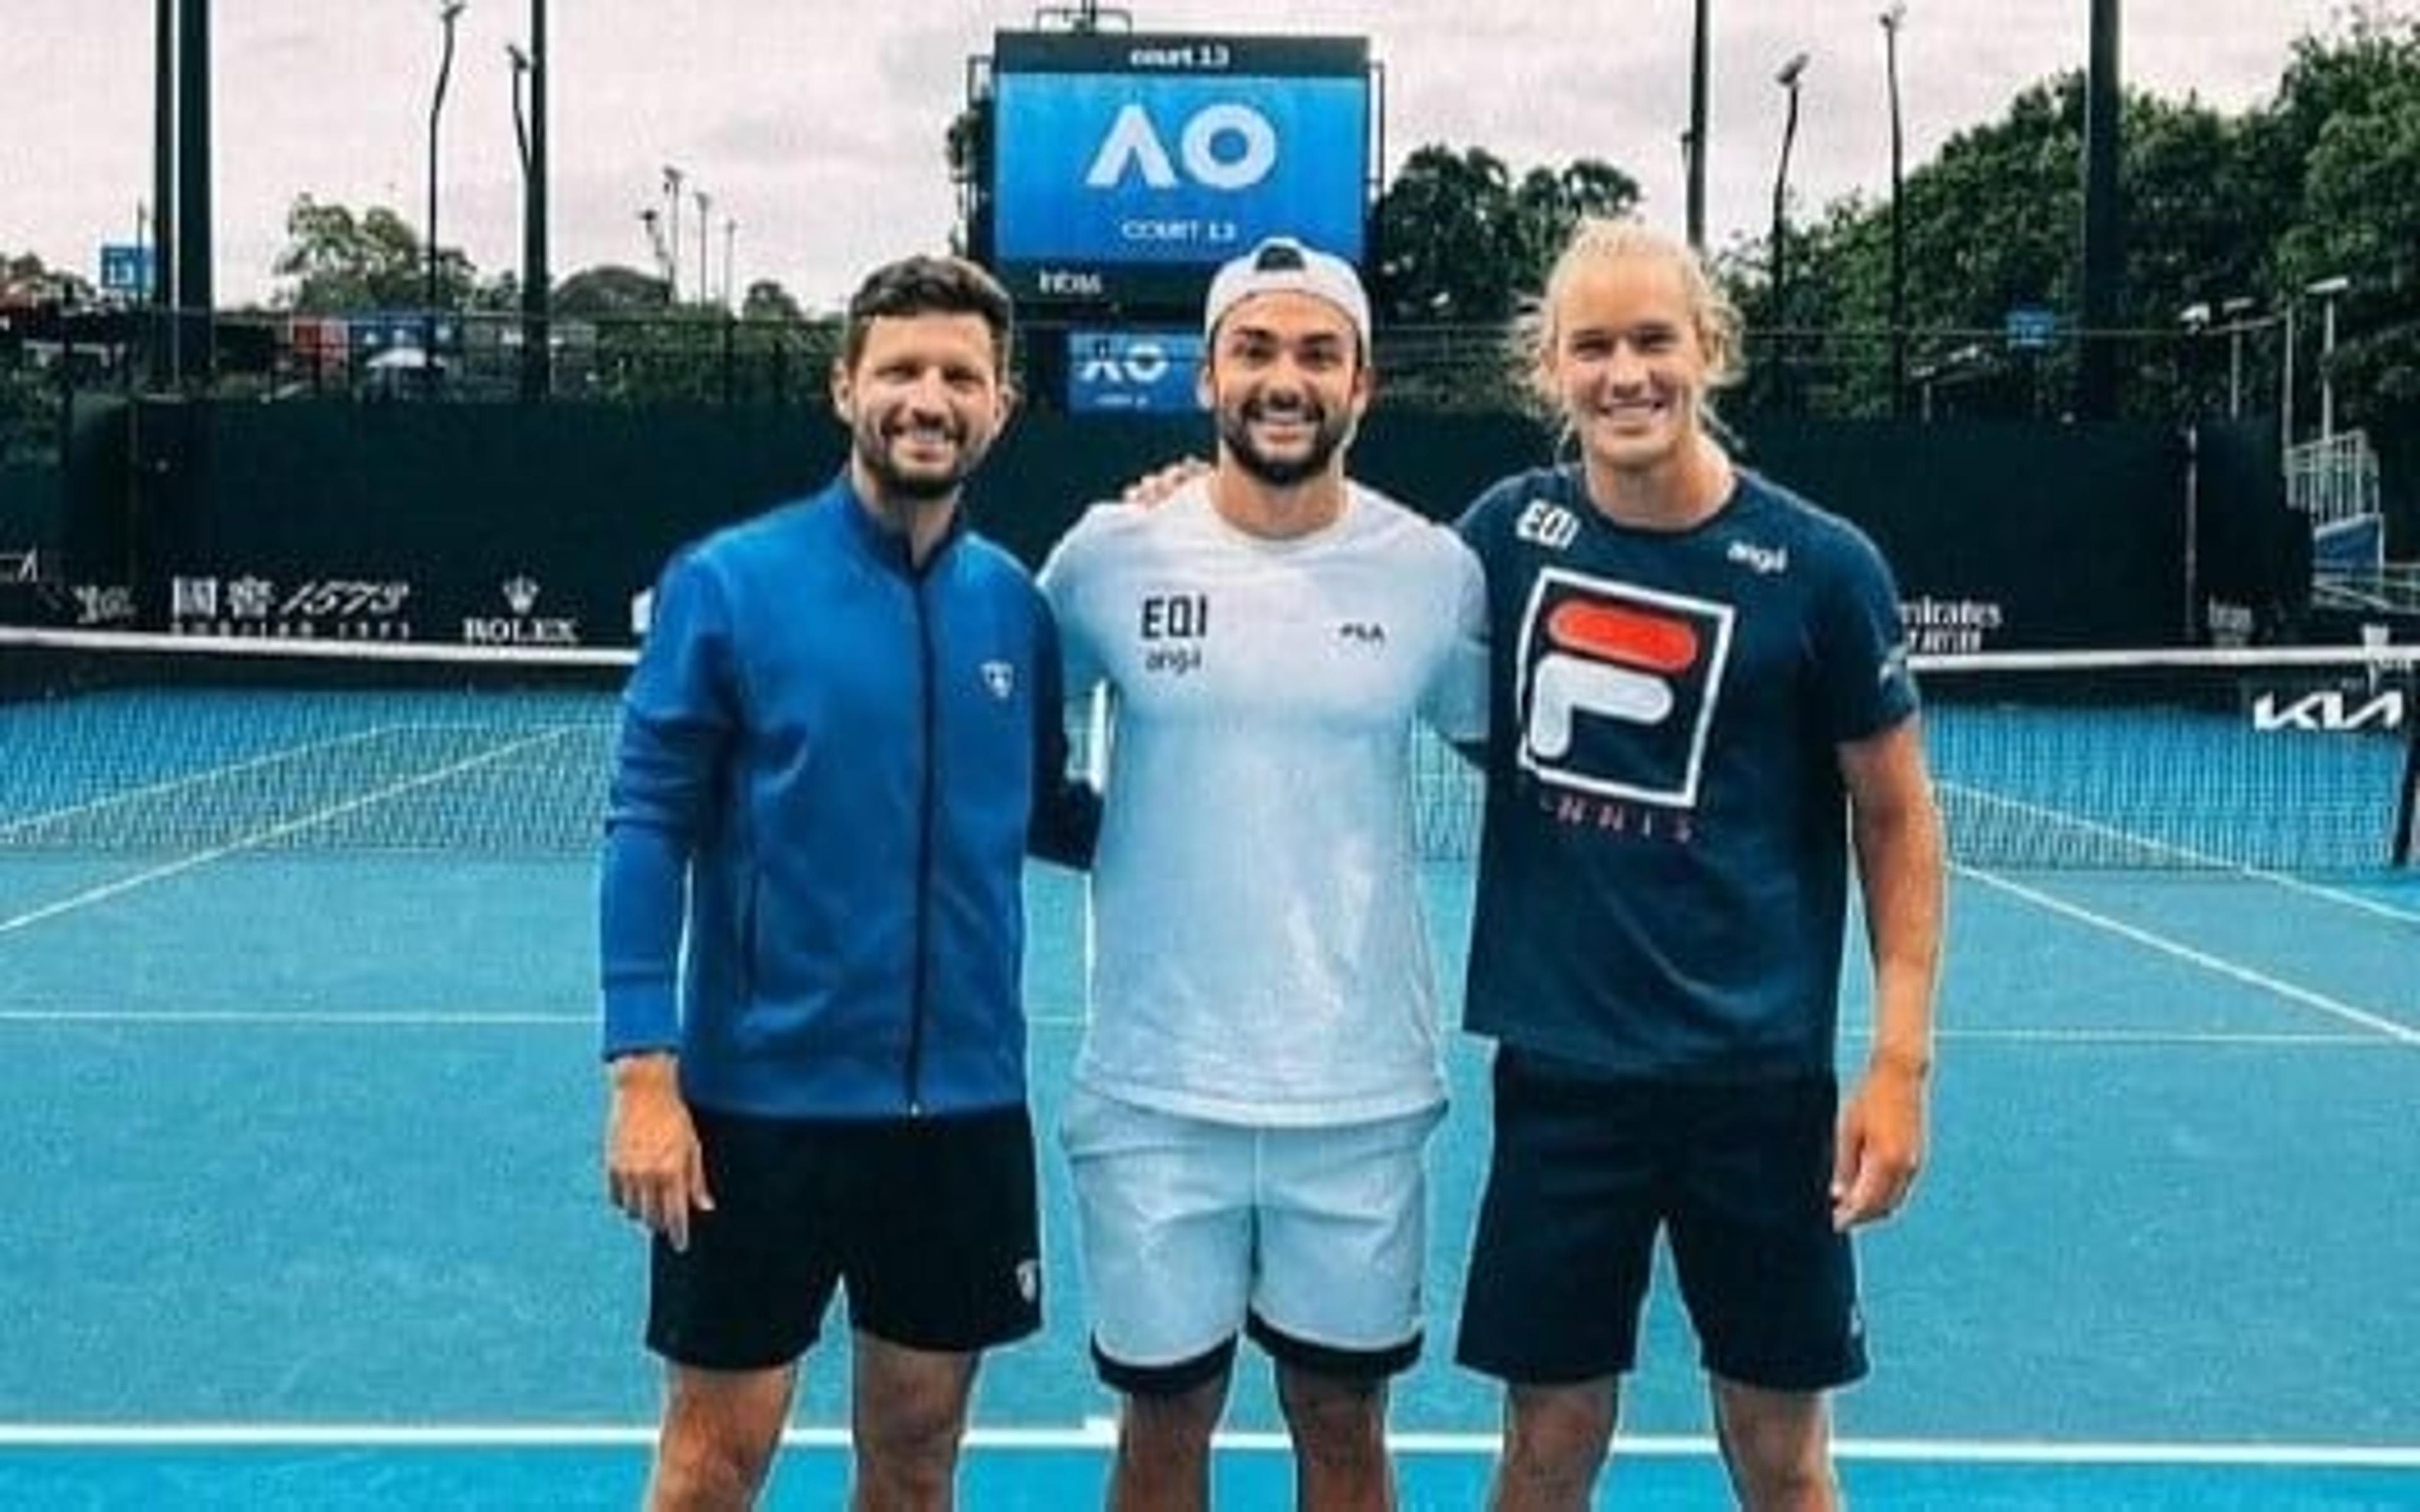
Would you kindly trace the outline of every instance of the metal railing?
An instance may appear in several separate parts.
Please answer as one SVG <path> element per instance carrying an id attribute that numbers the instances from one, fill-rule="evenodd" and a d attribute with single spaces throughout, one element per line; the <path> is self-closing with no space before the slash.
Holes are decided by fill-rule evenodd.
<path id="1" fill-rule="evenodd" d="M 2292 508 L 2308 517 L 2317 529 L 2376 517 L 2381 511 L 2380 462 L 2366 431 L 2350 429 L 2289 448 L 2285 458 L 2288 500 Z"/>

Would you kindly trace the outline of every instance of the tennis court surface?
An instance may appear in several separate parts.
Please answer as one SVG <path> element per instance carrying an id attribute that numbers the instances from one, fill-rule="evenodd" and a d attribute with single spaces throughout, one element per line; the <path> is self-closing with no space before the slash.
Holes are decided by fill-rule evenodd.
<path id="1" fill-rule="evenodd" d="M 35 1507 L 631 1506 L 644 1481 L 658 1378 L 638 1342 L 644 1247 L 600 1195 L 601 1080 L 594 1058 L 593 853 L 619 665 L 612 655 L 375 661 L 0 632 L 0 1055 L 15 1072 L 0 1112 L 7 1263 L 0 1265 L 0 1505 Z M 2420 877 L 2394 858 L 2411 780 L 2410 662 L 2406 660 L 1954 661 L 1920 668 L 1956 860 L 1931 1165 L 1916 1204 L 1862 1250 L 1876 1375 L 1838 1402 L 1844 1484 L 1859 1508 L 2420 1506 Z M 962 1499 L 971 1508 L 1096 1504 L 1111 1404 L 1086 1364 L 1063 1169 L 1046 1154 L 1047 1333 L 985 1365 Z M 1454 1106 L 1437 1142 L 1429 1352 L 1394 1400 L 1406 1507 L 1475 1507 L 1493 1453 L 1494 1393 L 1444 1358 L 1486 1141 L 1482 1045 L 1453 1038 Z M 1668 1289 L 1659 1286 L 1605 1505 L 1693 1507 L 1723 1503 L 1689 1338 Z M 1050 1128 L 1080 1029 L 1081 884 L 1040 868 L 1031 877 L 1032 1057 L 1041 1127 Z M 1450 1014 L 1466 925 L 1475 806 L 1469 775 L 1432 752 L 1420 799 L 1432 922 Z M 771 1505 L 833 1506 L 845 1475 L 843 1350 L 813 1356 Z M 1241 1373 L 1218 1470 L 1223 1506 L 1285 1505 L 1289 1469 L 1258 1360 Z M 1867 990 L 1852 980 L 1843 1061 L 1859 1054 Z"/>

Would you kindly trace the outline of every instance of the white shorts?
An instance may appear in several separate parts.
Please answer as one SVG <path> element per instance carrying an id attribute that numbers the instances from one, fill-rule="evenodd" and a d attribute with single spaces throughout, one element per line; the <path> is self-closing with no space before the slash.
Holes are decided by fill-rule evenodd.
<path id="1" fill-rule="evenodd" d="M 1426 1222 L 1425 1146 L 1445 1111 L 1442 1105 L 1397 1118 L 1340 1126 L 1266 1128 L 1208 1121 L 1145 1108 L 1077 1087 L 1069 1092 L 1061 1128 L 1078 1207 L 1083 1286 L 1091 1314 L 1094 1360 L 1105 1381 L 1124 1392 L 1161 1396 L 1188 1390 L 1224 1372 L 1242 1330 L 1280 1361 L 1325 1374 L 1374 1381 L 1408 1367 L 1419 1356 Z"/>

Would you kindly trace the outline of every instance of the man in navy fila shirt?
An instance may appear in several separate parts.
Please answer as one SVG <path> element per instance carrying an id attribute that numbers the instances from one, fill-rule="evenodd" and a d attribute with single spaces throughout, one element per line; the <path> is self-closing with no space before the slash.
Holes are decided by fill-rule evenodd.
<path id="1" fill-rule="evenodd" d="M 1701 423 L 1706 394 L 1733 376 L 1737 324 L 1688 249 L 1633 223 L 1592 221 L 1579 227 L 1550 277 L 1536 330 L 1534 381 L 1564 418 L 1578 461 L 1506 479 L 1475 502 L 1460 527 L 1486 568 L 1492 653 L 1488 795 L 1466 1000 L 1467 1026 L 1497 1041 L 1494 1155 L 1471 1263 L 1457 1356 L 1508 1384 L 1505 1443 L 1493 1504 L 1500 1509 L 1585 1506 L 1607 1452 L 1658 1232 L 1667 1234 L 1711 1382 L 1718 1437 L 1737 1497 L 1751 1508 L 1834 1505 L 1826 1392 L 1866 1372 L 1849 1230 L 1903 1203 L 1922 1155 L 1942 902 L 1942 848 L 1888 568 L 1856 529 L 1734 465 Z M 1833 1068 L 1850 855 L 1854 855 L 1876 982 L 1871 1050 L 1844 1100 Z"/>

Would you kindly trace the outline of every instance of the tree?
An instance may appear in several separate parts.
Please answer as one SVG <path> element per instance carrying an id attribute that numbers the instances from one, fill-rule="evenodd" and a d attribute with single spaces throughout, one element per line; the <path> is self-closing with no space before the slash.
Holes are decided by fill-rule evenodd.
<path id="1" fill-rule="evenodd" d="M 1516 183 L 1505 162 L 1483 149 L 1430 145 L 1414 151 L 1377 202 L 1373 300 L 1383 318 L 1402 323 L 1499 324 L 1514 313 L 1524 296 L 1536 291 L 1559 243 L 1582 214 L 1621 214 L 1637 204 L 1639 190 L 1629 175 L 1601 162 L 1581 159 L 1560 169 L 1534 168 Z"/>
<path id="2" fill-rule="evenodd" d="M 372 206 L 358 215 L 343 205 L 320 203 L 306 193 L 293 202 L 287 222 L 288 242 L 272 266 L 275 276 L 294 282 L 277 293 L 274 303 L 299 313 L 327 315 L 366 311 L 419 308 L 427 299 L 427 269 L 424 246 L 411 227 L 389 208 Z M 458 248 L 439 250 L 437 303 L 440 308 L 460 308 L 471 301 L 477 271 Z"/>
<path id="3" fill-rule="evenodd" d="M 2273 155 L 2300 163 L 2296 214 L 2277 255 L 2273 295 L 2288 300 L 2318 279 L 2343 276 L 2349 283 L 2337 311 L 2343 334 L 2331 371 L 2341 424 L 2373 426 L 2389 446 L 2412 450 L 2407 466 L 2420 465 L 2420 449 L 2411 439 L 2420 424 L 2420 208 L 2412 186 L 2420 181 L 2420 20 L 2395 28 L 2366 16 L 2336 45 L 2301 43 L 2288 73 L 2265 145 Z"/>
<path id="4" fill-rule="evenodd" d="M 669 288 L 663 278 L 616 263 L 583 269 L 558 283 L 551 303 L 554 313 L 570 318 L 662 313 L 668 305 Z"/>
<path id="5" fill-rule="evenodd" d="M 794 323 L 804 321 L 804 313 L 795 298 L 776 280 L 759 280 L 751 284 L 741 303 L 741 318 L 750 321 L 775 321 Z"/>
<path id="6" fill-rule="evenodd" d="M 2024 89 L 2000 120 L 1959 133 L 1904 181 L 1901 208 L 1913 378 L 1951 395 L 1955 413 L 2055 414 L 2073 380 L 2074 347 L 2012 348 L 2004 336 L 2009 313 L 2027 306 L 2071 313 L 2080 301 L 2084 84 L 2071 72 Z M 2272 252 L 2288 225 L 2293 198 L 2244 119 L 2227 117 L 2191 99 L 2180 103 L 2131 92 L 2125 100 L 2119 193 L 2126 207 L 2125 262 L 2118 328 L 2088 338 L 2126 342 L 2127 412 L 2147 417 L 2185 413 L 2209 400 L 2208 353 L 2194 345 L 2178 314 L 2197 302 L 2211 309 L 2270 285 Z M 1792 236 L 1790 325 L 1823 332 L 1793 343 L 1789 361 L 1813 382 L 1819 411 L 1874 414 L 1888 410 L 1889 204 L 1847 199 Z M 1768 250 L 1752 241 L 1727 252 L 1720 271 L 1755 332 L 1782 324 L 1771 304 Z M 1750 348 L 1759 365 L 1774 355 L 1770 339 Z M 1752 372 L 1751 398 L 1771 393 Z"/>

